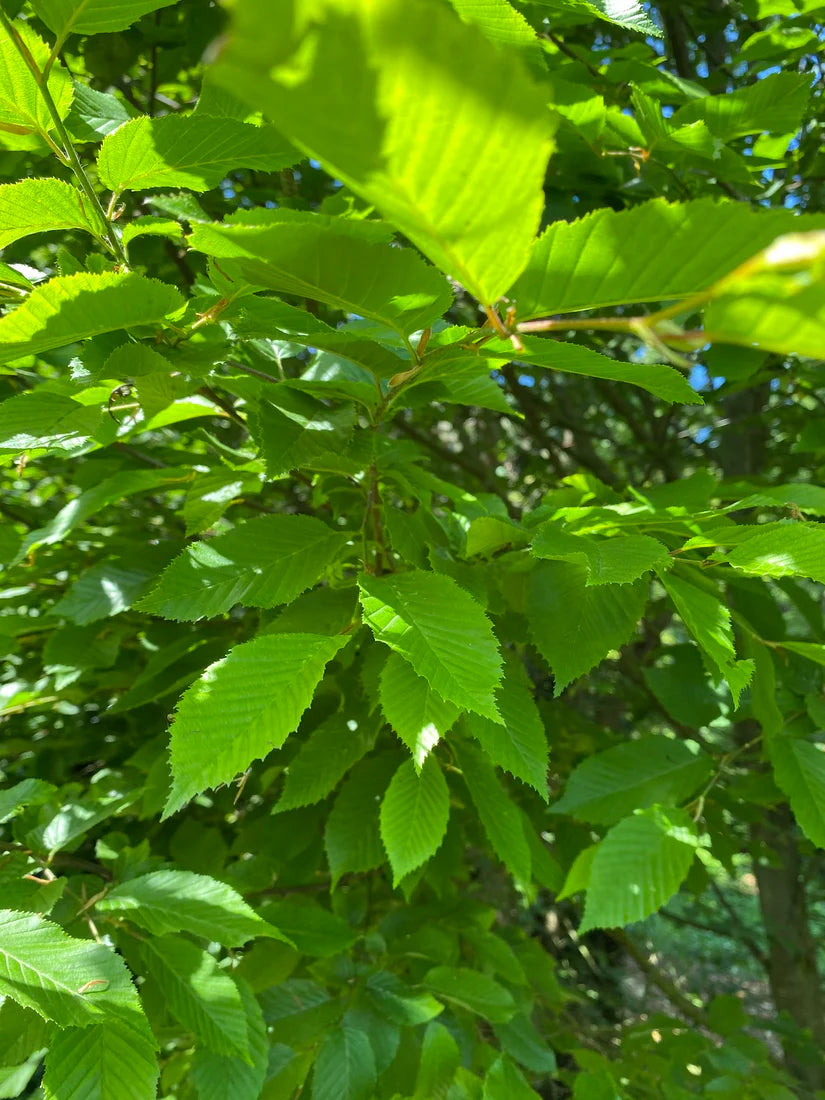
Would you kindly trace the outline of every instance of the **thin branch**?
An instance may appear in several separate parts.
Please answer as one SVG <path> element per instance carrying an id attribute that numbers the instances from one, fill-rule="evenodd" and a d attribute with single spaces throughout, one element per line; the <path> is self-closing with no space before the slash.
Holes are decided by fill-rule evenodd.
<path id="1" fill-rule="evenodd" d="M 697 1005 L 681 991 L 675 983 L 657 966 L 653 963 L 649 954 L 642 950 L 622 929 L 613 929 L 607 934 L 626 951 L 651 981 L 684 1016 L 699 1027 L 712 1031 L 705 1008 Z"/>

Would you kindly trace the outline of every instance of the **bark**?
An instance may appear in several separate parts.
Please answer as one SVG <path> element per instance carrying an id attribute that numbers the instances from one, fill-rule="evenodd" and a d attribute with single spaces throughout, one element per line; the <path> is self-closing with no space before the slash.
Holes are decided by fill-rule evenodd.
<path id="1" fill-rule="evenodd" d="M 812 936 L 809 921 L 805 879 L 792 816 L 787 805 L 770 812 L 753 830 L 754 849 L 768 849 L 767 858 L 754 858 L 754 871 L 759 891 L 760 907 L 768 944 L 767 970 L 773 998 L 778 1013 L 787 1013 L 799 1027 L 811 1031 L 813 1044 L 805 1044 L 788 1037 L 783 1042 L 785 1060 L 789 1070 L 811 1089 L 825 1088 L 825 1064 L 821 1052 L 825 1046 L 825 999 L 816 959 L 816 945 Z"/>

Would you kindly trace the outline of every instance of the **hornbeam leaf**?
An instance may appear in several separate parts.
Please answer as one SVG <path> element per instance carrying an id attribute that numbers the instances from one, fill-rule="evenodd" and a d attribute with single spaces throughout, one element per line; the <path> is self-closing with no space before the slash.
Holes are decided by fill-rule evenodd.
<path id="1" fill-rule="evenodd" d="M 443 1006 L 427 993 L 418 992 L 406 985 L 392 972 L 377 972 L 367 979 L 367 994 L 381 1013 L 399 1025 L 408 1026 L 415 1026 L 429 1021 L 443 1011 Z"/>
<path id="2" fill-rule="evenodd" d="M 563 797 L 552 806 L 552 812 L 569 814 L 578 820 L 595 824 L 613 824 L 637 808 L 643 809 L 656 803 L 679 802 L 695 791 L 712 773 L 713 767 L 710 757 L 695 752 L 683 741 L 656 735 L 647 735 L 637 740 L 624 743 L 587 758 L 574 769 L 568 781 Z"/>
<path id="3" fill-rule="evenodd" d="M 100 334 L 141 325 L 158 324 L 183 305 L 183 297 L 175 287 L 135 273 L 119 274 L 93 274 L 81 272 L 73 275 L 56 277 L 34 290 L 20 306 L 0 318 L 0 363 L 60 347 Z"/>
<path id="4" fill-rule="evenodd" d="M 105 506 L 137 493 L 157 488 L 174 489 L 185 488 L 192 475 L 187 472 L 181 472 L 179 467 L 168 470 L 128 470 L 104 479 L 71 500 L 52 517 L 44 527 L 31 531 L 24 540 L 14 561 L 21 562 L 37 546 L 58 543 L 76 527 Z"/>
<path id="5" fill-rule="evenodd" d="M 825 848 L 825 753 L 820 745 L 799 739 L 780 736 L 771 742 L 770 756 L 777 785 L 787 796 L 798 824 L 809 840 L 819 848 Z"/>
<path id="6" fill-rule="evenodd" d="M 540 562 L 530 576 L 527 605 L 527 622 L 534 641 L 555 675 L 555 693 L 559 694 L 567 685 L 596 666 L 611 650 L 620 648 L 631 638 L 646 606 L 649 584 L 643 580 L 628 584 L 587 585 L 588 571 L 586 567 L 567 561 Z"/>
<path id="7" fill-rule="evenodd" d="M 769 530 L 761 531 L 757 528 L 746 540 L 728 553 L 725 560 L 736 569 L 748 574 L 773 577 L 800 576 L 825 584 L 825 527 L 815 523 L 783 523 L 772 525 Z"/>
<path id="8" fill-rule="evenodd" d="M 367 1033 L 345 1025 L 331 1030 L 322 1042 L 315 1061 L 313 1076 L 312 1100 L 369 1100 L 373 1096 L 377 1075 L 374 1055 Z"/>
<path id="9" fill-rule="evenodd" d="M 539 558 L 566 560 L 586 565 L 588 572 L 587 584 L 630 583 L 656 567 L 667 568 L 669 561 L 667 548 L 656 539 L 643 535 L 616 536 L 606 539 L 597 539 L 564 531 L 559 523 L 550 521 L 539 528 L 532 544 L 532 553 Z"/>
<path id="10" fill-rule="evenodd" d="M 392 752 L 368 757 L 357 764 L 342 785 L 327 819 L 324 836 L 324 843 L 334 889 L 344 873 L 371 870 L 385 864 L 386 856 L 381 840 L 379 819 L 380 803 L 393 772 L 399 765 L 399 755 Z"/>
<path id="11" fill-rule="evenodd" d="M 726 142 L 749 134 L 768 132 L 783 134 L 795 131 L 799 126 L 811 93 L 811 81 L 805 73 L 784 72 L 770 74 L 750 85 L 716 95 L 697 98 L 679 108 L 671 117 L 670 124 L 676 128 L 702 121 L 716 138 Z"/>
<path id="12" fill-rule="evenodd" d="M 781 643 L 777 643 L 781 648 L 805 657 L 817 664 L 825 666 L 825 645 L 820 643 L 800 642 L 795 642 L 783 640 Z"/>
<path id="13" fill-rule="evenodd" d="M 177 0 L 33 0 L 33 7 L 42 21 L 63 41 L 68 34 L 73 33 L 86 35 L 124 30 L 144 15 L 177 2 Z"/>
<path id="14" fill-rule="evenodd" d="M 42 1087 L 48 1100 L 107 1100 L 115 1096 L 124 1100 L 143 1100 L 156 1094 L 159 1067 L 152 1040 L 136 1033 L 120 1021 L 109 1020 L 84 1028 L 73 1027 L 57 1032 L 50 1041 Z"/>
<path id="15" fill-rule="evenodd" d="M 426 327 L 443 314 L 451 303 L 450 284 L 411 249 L 392 247 L 388 239 L 391 234 L 372 223 L 281 209 L 264 212 L 269 216 L 260 224 L 226 223 L 195 226 L 189 239 L 190 246 L 211 256 L 235 260 L 244 277 L 252 284 L 321 301 L 337 309 L 372 318 L 404 334 Z"/>
<path id="16" fill-rule="evenodd" d="M 770 755 L 774 777 L 779 788 L 787 795 L 795 818 L 806 837 L 818 848 L 825 848 L 825 754 L 821 746 L 792 737 L 778 737 L 771 742 Z"/>
<path id="17" fill-rule="evenodd" d="M 460 712 L 458 707 L 440 698 L 431 688 L 427 681 L 416 674 L 411 665 L 398 654 L 393 652 L 388 659 L 381 674 L 379 689 L 379 698 L 384 715 L 399 737 L 411 752 L 414 766 L 419 773 L 428 755 L 455 722 Z"/>
<path id="18" fill-rule="evenodd" d="M 319 580 L 326 568 L 331 565 L 347 542 L 347 535 L 334 531 L 314 517 L 293 515 L 274 515 L 251 518 L 227 533 L 189 545 L 164 571 L 157 584 L 139 603 L 140 608 L 168 619 L 188 621 L 215 617 L 238 603 L 245 606 L 269 608 L 288 603 Z"/>
<path id="19" fill-rule="evenodd" d="M 421 1050 L 421 1057 L 416 1078 L 414 1100 L 426 1100 L 447 1095 L 446 1091 L 452 1082 L 461 1063 L 461 1057 L 458 1045 L 451 1032 L 441 1022 L 431 1021 L 425 1030 Z"/>
<path id="20" fill-rule="evenodd" d="M 101 92 L 75 81 L 74 88 L 74 101 L 66 122 L 70 136 L 79 141 L 90 141 L 99 142 L 108 134 L 135 116 L 135 110 L 127 103 L 122 101 L 112 94 Z"/>
<path id="21" fill-rule="evenodd" d="M 111 890 L 96 905 L 97 911 L 117 913 L 155 935 L 184 931 L 236 948 L 258 936 L 285 939 L 275 928 L 255 913 L 232 887 L 209 876 L 181 870 L 159 870 L 130 879 Z"/>
<path id="22" fill-rule="evenodd" d="M 705 198 L 677 205 L 656 199 L 624 211 L 602 209 L 574 222 L 554 222 L 537 241 L 527 267 L 508 295 L 517 305 L 519 320 L 559 313 L 619 305 L 684 298 L 704 290 L 784 233 L 825 228 L 825 215 L 800 215 L 788 210 L 753 210 L 745 204 L 717 202 Z"/>
<path id="23" fill-rule="evenodd" d="M 15 241 L 31 234 L 66 229 L 81 228 L 94 235 L 100 235 L 101 229 L 89 215 L 79 188 L 55 178 L 26 179 L 0 187 L 0 248 L 4 248 Z"/>
<path id="24" fill-rule="evenodd" d="M 139 1035 L 149 1036 L 150 1032 L 136 990 L 123 960 L 107 947 L 89 940 L 81 940 L 68 936 L 59 925 L 34 915 L 5 909 L 0 911 L 0 992 L 61 1027 L 86 1027 L 111 1021 L 121 1022 Z"/>
<path id="25" fill-rule="evenodd" d="M 444 838 L 449 818 L 449 791 L 438 761 L 434 756 L 429 756 L 418 774 L 412 760 L 405 761 L 396 772 L 387 790 L 381 805 L 380 821 L 381 837 L 392 867 L 394 887 L 410 872 L 422 865 L 438 850 Z"/>
<path id="26" fill-rule="evenodd" d="M 215 79 L 271 119 L 287 138 L 380 211 L 432 260 L 484 303 L 492 303 L 507 290 L 524 266 L 543 203 L 542 190 L 553 125 L 544 92 L 532 81 L 517 50 L 500 50 L 443 4 L 386 0 L 379 4 L 364 4 L 357 0 L 320 4 L 296 14 L 292 0 L 247 0 L 235 6 L 231 38 L 215 69 Z"/>
<path id="27" fill-rule="evenodd" d="M 754 660 L 737 660 L 732 629 L 730 612 L 719 596 L 671 573 L 666 575 L 660 574 L 659 578 L 672 600 L 678 613 L 706 656 L 726 679 L 736 706 L 743 690 L 753 676 Z"/>
<path id="28" fill-rule="evenodd" d="M 621 927 L 643 919 L 663 906 L 677 890 L 686 876 L 694 858 L 698 841 L 694 824 L 683 810 L 655 807 L 623 819 L 609 831 L 596 850 L 590 871 L 583 921 L 579 928 L 580 934 L 592 928 Z"/>
<path id="29" fill-rule="evenodd" d="M 173 783 L 163 816 L 168 817 L 196 794 L 226 782 L 247 769 L 250 764 L 281 745 L 297 727 L 330 660 L 350 639 L 307 634 L 260 636 L 233 648 L 226 657 L 210 666 L 182 696 L 170 729 L 170 760 Z"/>
<path id="30" fill-rule="evenodd" d="M 565 12 L 591 14 L 610 22 L 647 35 L 661 36 L 661 32 L 644 9 L 638 0 L 583 0 L 533 0 L 533 2 Z"/>
<path id="31" fill-rule="evenodd" d="M 23 450 L 38 448 L 71 449 L 95 434 L 103 414 L 100 407 L 84 405 L 68 396 L 39 389 L 5 399 L 0 407 L 0 451 L 18 453 Z"/>
<path id="32" fill-rule="evenodd" d="M 820 359 L 825 357 L 825 289 L 819 276 L 814 274 L 809 281 L 777 274 L 760 274 L 731 284 L 724 293 L 710 303 L 705 314 L 705 329 L 708 342 L 738 344 L 747 347 L 755 347 L 782 355 L 795 354 Z"/>
<path id="33" fill-rule="evenodd" d="M 493 768 L 478 748 L 471 743 L 454 742 L 452 746 L 474 804 L 493 849 L 516 881 L 522 884 L 529 884 L 531 876 L 531 855 L 524 829 L 522 812 L 501 786 Z"/>
<path id="34" fill-rule="evenodd" d="M 288 766 L 281 796 L 272 813 L 278 813 L 319 802 L 330 793 L 350 768 L 373 747 L 378 731 L 378 723 L 373 720 L 346 718 L 342 715 L 336 715 L 324 722 L 315 729 Z"/>
<path id="35" fill-rule="evenodd" d="M 33 75 L 4 27 L 0 25 L 0 131 L 5 148 L 30 148 L 31 135 L 50 133 L 54 128 L 54 121 Z M 56 60 L 50 71 L 47 86 L 60 118 L 65 118 L 71 108 L 73 93 L 71 78 L 61 63 Z M 45 73 L 51 52 L 49 46 L 34 32 L 28 23 L 15 21 L 14 28 L 40 71 Z M 19 142 L 14 139 L 19 135 Z"/>
<path id="36" fill-rule="evenodd" d="M 246 1018 L 239 989 L 231 977 L 220 969 L 214 956 L 181 937 L 169 935 L 161 937 L 148 937 L 142 941 L 140 952 L 148 975 L 156 982 L 170 1011 L 184 1026 L 192 1031 L 203 1046 L 217 1054 L 233 1056 L 251 1064 Z"/>
<path id="37" fill-rule="evenodd" d="M 467 729 L 482 747 L 492 763 L 533 787 L 544 801 L 548 802 L 547 785 L 547 769 L 548 747 L 543 722 L 529 689 L 508 671 L 496 693 L 496 701 L 501 717 L 501 724 L 473 714 L 466 715 L 463 720 Z"/>
<path id="38" fill-rule="evenodd" d="M 500 721 L 493 694 L 501 678 L 501 659 L 491 626 L 480 606 L 451 578 L 443 574 L 413 570 L 384 577 L 362 574 L 360 581 L 364 617 L 376 638 L 403 656 L 441 698 L 496 721 Z"/>
<path id="39" fill-rule="evenodd" d="M 486 974 L 463 967 L 436 966 L 425 974 L 424 983 L 437 997 L 441 997 L 468 1011 L 481 1016 L 492 1023 L 503 1023 L 510 1019 L 517 1009 L 512 996 L 508 990 Z"/>
<path id="40" fill-rule="evenodd" d="M 518 362 L 571 374 L 625 383 L 639 387 L 670 403 L 702 404 L 703 400 L 675 368 L 661 363 L 631 363 L 609 358 L 585 347 L 535 336 L 524 335 L 519 337 L 523 349 L 516 353 Z M 513 357 L 512 347 L 508 357 L 505 342 L 494 338 L 482 346 L 479 353 L 482 359 L 499 360 Z M 446 370 L 451 363 L 447 357 L 439 366 Z M 420 380 L 425 381 L 428 375 L 423 370 Z"/>
<path id="41" fill-rule="evenodd" d="M 539 1094 L 531 1087 L 522 1073 L 511 1061 L 500 1056 L 491 1065 L 485 1076 L 482 1100 L 540 1100 Z"/>
<path id="42" fill-rule="evenodd" d="M 249 985 L 236 978 L 246 1019 L 251 1065 L 241 1062 L 237 1058 L 215 1053 L 200 1046 L 196 1051 L 192 1067 L 192 1080 L 199 1100 L 258 1100 L 266 1077 L 269 1060 L 270 1046 L 265 1022 L 261 1008 Z"/>
<path id="43" fill-rule="evenodd" d="M 301 156 L 271 127 L 262 128 L 231 119 L 170 114 L 160 118 L 139 117 L 124 124 L 104 139 L 98 158 L 98 171 L 102 182 L 118 194 L 123 191 L 172 186 L 202 192 L 217 186 L 230 170 L 246 168 L 263 172 L 272 172 L 294 164 Z"/>

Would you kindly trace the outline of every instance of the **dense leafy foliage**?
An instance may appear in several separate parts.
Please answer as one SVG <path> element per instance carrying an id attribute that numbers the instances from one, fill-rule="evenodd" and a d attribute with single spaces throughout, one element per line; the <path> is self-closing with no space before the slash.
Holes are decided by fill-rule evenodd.
<path id="1" fill-rule="evenodd" d="M 237 0 L 226 10 L 206 0 L 0 0 L 0 452 L 4 474 L 0 632 L 10 659 L 1 683 L 0 1096 L 71 1100 L 290 1100 L 487 1100 L 825 1096 L 825 1016 L 811 921 L 824 897 L 814 878 L 825 846 L 825 503 L 824 472 L 825 246 L 821 138 L 823 11 L 811 0 L 640 6 L 635 0 Z M 644 949 L 657 911 L 715 933 L 695 915 L 713 892 L 726 906 L 727 935 L 762 965 L 776 1011 L 767 1020 L 728 992 L 683 988 Z M 633 964 L 659 991 L 640 1011 L 610 1009 L 610 952 Z M 754 941 L 727 896 L 748 879 L 759 891 L 762 923 Z"/>

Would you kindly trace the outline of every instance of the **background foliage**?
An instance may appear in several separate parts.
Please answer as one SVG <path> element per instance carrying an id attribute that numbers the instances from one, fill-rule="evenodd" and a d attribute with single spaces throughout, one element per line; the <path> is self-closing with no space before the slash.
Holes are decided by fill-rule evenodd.
<path id="1" fill-rule="evenodd" d="M 476 1100 L 825 1097 L 825 1011 L 819 974 L 825 837 L 824 417 L 825 310 L 821 58 L 825 9 L 814 0 L 714 0 L 701 4 L 478 0 L 236 0 L 229 10 L 198 0 L 0 0 L 0 449 L 3 472 L 0 631 L 6 652 L 0 742 L 0 1096 L 77 1100 L 290 1100 Z"/>

